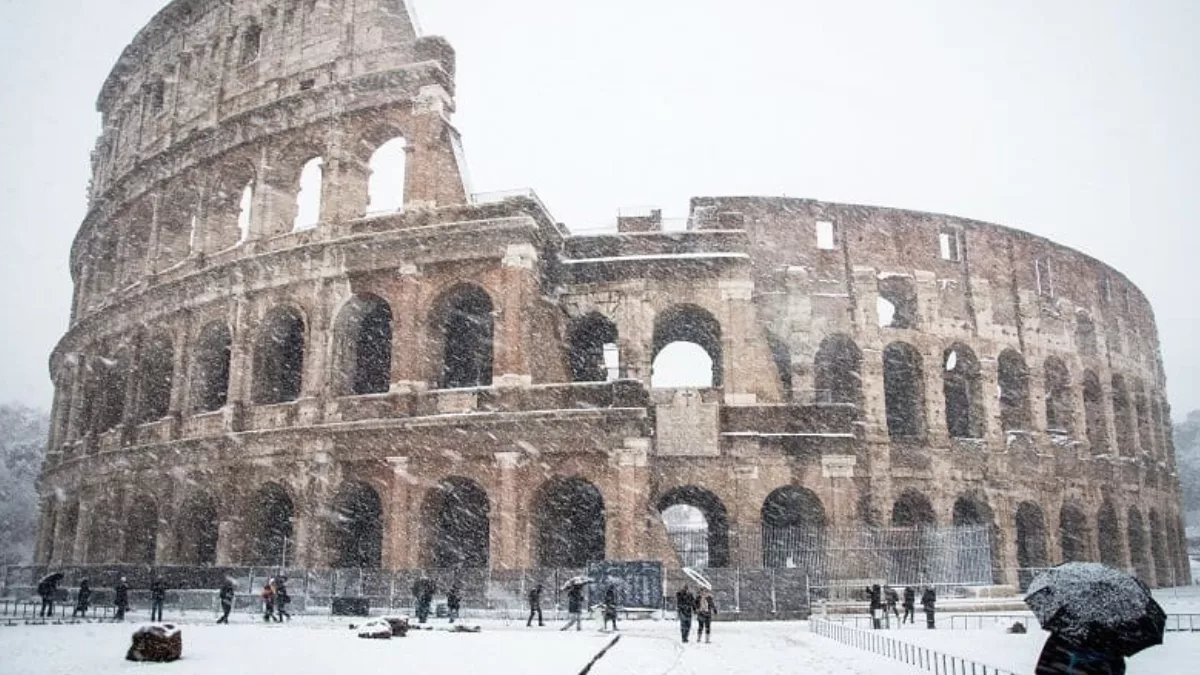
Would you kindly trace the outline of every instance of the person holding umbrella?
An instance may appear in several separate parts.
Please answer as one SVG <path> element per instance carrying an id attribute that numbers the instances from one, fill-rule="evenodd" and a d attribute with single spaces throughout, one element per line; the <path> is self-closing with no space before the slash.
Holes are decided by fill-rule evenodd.
<path id="1" fill-rule="evenodd" d="M 568 622 L 561 630 L 566 631 L 573 625 L 576 627 L 577 631 L 581 631 L 581 624 L 583 601 L 583 588 L 587 582 L 585 581 L 581 582 L 576 578 L 568 582 L 569 587 L 568 592 Z"/>
<path id="2" fill-rule="evenodd" d="M 73 613 L 72 618 L 83 616 L 86 620 L 90 602 L 91 590 L 88 578 L 83 578 L 80 582 L 76 603 Z"/>
<path id="3" fill-rule="evenodd" d="M 126 577 L 122 576 L 115 587 L 114 592 L 114 603 L 115 609 L 114 622 L 122 622 L 129 607 L 128 586 Z"/>
<path id="4" fill-rule="evenodd" d="M 53 618 L 54 606 L 54 598 L 57 593 L 57 587 L 64 575 L 60 572 L 56 572 L 45 576 L 39 582 L 37 586 L 37 592 L 41 599 L 40 618 Z"/>
<path id="5" fill-rule="evenodd" d="M 531 627 L 535 612 L 539 623 L 539 627 L 544 626 L 541 604 L 541 597 L 543 590 L 543 586 L 539 583 L 535 588 L 529 591 L 528 599 L 530 610 L 529 618 L 527 622 L 527 627 Z"/>
<path id="6" fill-rule="evenodd" d="M 717 613 L 717 608 L 710 589 L 701 585 L 696 599 L 697 643 L 703 635 L 705 643 L 709 643 L 711 638 L 711 625 L 713 616 Z"/>
<path id="7" fill-rule="evenodd" d="M 1099 563 L 1066 563 L 1041 573 L 1030 585 L 1025 601 L 1038 619 L 1041 627 L 1051 633 L 1044 646 L 1035 670 L 1035 675 L 1123 675 L 1125 671 L 1124 659 L 1162 641 L 1167 617 L 1143 582 L 1121 571 Z"/>
<path id="8" fill-rule="evenodd" d="M 680 623 L 682 642 L 687 644 L 690 634 L 693 614 L 696 604 L 696 599 L 685 583 L 682 588 L 676 593 L 677 607 L 677 616 Z"/>
<path id="9" fill-rule="evenodd" d="M 604 596 L 603 619 L 603 626 L 602 630 L 607 631 L 608 623 L 611 621 L 614 631 L 618 631 L 617 623 L 618 613 L 618 601 L 616 589 L 614 584 L 609 584 L 605 590 Z"/>

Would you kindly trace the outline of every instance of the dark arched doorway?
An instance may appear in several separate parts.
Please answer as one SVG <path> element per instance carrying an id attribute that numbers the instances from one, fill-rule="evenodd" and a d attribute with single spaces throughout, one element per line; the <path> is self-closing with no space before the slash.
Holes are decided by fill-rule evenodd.
<path id="1" fill-rule="evenodd" d="M 176 552 L 177 562 L 188 565 L 212 565 L 216 563 L 219 532 L 219 516 L 214 499 L 208 494 L 200 492 L 192 495 L 185 501 L 182 508 L 176 538 Z"/>
<path id="2" fill-rule="evenodd" d="M 763 563 L 767 568 L 800 568 L 816 571 L 823 570 L 822 559 L 825 543 L 826 514 L 820 499 L 809 489 L 796 486 L 786 486 L 774 490 L 764 501 L 761 511 Z"/>
<path id="3" fill-rule="evenodd" d="M 437 486 L 429 490 L 425 499 L 424 520 L 427 534 L 423 554 L 427 565 L 439 569 L 480 569 L 488 567 L 490 546 L 490 502 L 486 491 L 476 482 L 466 478 L 452 477 L 441 481 Z"/>
<path id="4" fill-rule="evenodd" d="M 1023 502 L 1018 507 L 1015 518 L 1017 551 L 1018 579 L 1021 589 L 1025 589 L 1040 570 L 1049 564 L 1044 513 L 1037 504 L 1030 502 Z"/>
<path id="5" fill-rule="evenodd" d="M 356 482 L 343 486 L 334 501 L 333 516 L 334 520 L 331 535 L 332 556 L 333 566 L 340 569 L 357 568 L 380 568 L 382 552 L 382 508 L 378 493 L 368 485 Z"/>
<path id="6" fill-rule="evenodd" d="M 286 567 L 287 562 L 293 558 L 294 552 L 292 544 L 294 508 L 293 502 L 284 488 L 275 483 L 266 483 L 257 493 L 251 502 L 251 512 L 253 520 L 252 535 L 248 549 L 248 562 L 253 565 Z"/>
<path id="7" fill-rule="evenodd" d="M 1087 561 L 1089 558 L 1090 540 L 1086 516 L 1083 510 L 1074 504 L 1066 503 L 1060 510 L 1060 543 L 1063 562 L 1072 562 Z"/>
<path id="8" fill-rule="evenodd" d="M 606 516 L 604 499 L 598 489 L 585 479 L 577 478 L 554 479 L 543 485 L 536 499 L 535 520 L 538 564 L 544 567 L 558 567 L 577 568 L 605 559 Z"/>
<path id="9" fill-rule="evenodd" d="M 141 496 L 134 499 L 126 519 L 125 532 L 125 550 L 121 560 L 126 563 L 151 565 L 155 563 L 158 531 L 158 507 L 152 498 Z"/>
<path id="10" fill-rule="evenodd" d="M 705 489 L 693 486 L 682 486 L 667 492 L 658 502 L 658 509 L 666 524 L 668 535 L 677 553 L 686 566 L 701 568 L 723 568 L 729 566 L 729 551 L 728 518 L 725 506 L 717 496 Z M 693 517 L 688 521 L 683 520 L 689 507 L 702 515 L 699 522 Z M 668 512 L 677 508 L 676 512 Z"/>
<path id="11" fill-rule="evenodd" d="M 1100 559 L 1101 563 L 1120 569 L 1125 569 L 1123 538 L 1116 511 L 1111 502 L 1105 501 L 1097 513 L 1097 529 Z"/>

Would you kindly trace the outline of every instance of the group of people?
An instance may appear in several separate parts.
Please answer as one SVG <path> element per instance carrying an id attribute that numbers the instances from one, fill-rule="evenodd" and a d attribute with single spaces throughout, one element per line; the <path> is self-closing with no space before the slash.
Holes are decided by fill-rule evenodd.
<path id="1" fill-rule="evenodd" d="M 264 613 L 263 618 L 264 622 L 283 622 L 286 617 L 290 622 L 291 616 L 287 610 L 287 606 L 292 601 L 286 586 L 287 577 L 281 577 L 268 579 L 261 592 Z M 228 612 L 224 606 L 224 599 L 222 599 L 224 614 L 218 623 L 228 623 Z M 229 586 L 230 603 L 232 603 L 232 585 Z M 223 587 L 222 594 L 226 591 Z"/>
<path id="2" fill-rule="evenodd" d="M 717 614 L 717 607 L 710 589 L 701 585 L 694 595 L 686 584 L 676 593 L 676 608 L 681 630 L 682 642 L 687 643 L 691 632 L 692 619 L 694 614 L 697 625 L 696 641 L 699 642 L 702 636 L 705 643 L 710 643 L 712 618 Z"/>
<path id="3" fill-rule="evenodd" d="M 423 576 L 413 583 L 411 590 L 415 609 L 419 623 L 423 624 L 427 622 L 432 610 L 433 600 L 437 590 L 436 583 L 427 577 Z M 446 606 L 449 623 L 457 622 L 461 611 L 462 595 L 459 584 L 454 582 L 446 595 Z"/>
<path id="4" fill-rule="evenodd" d="M 61 575 L 53 575 L 39 582 L 36 590 L 41 600 L 39 618 L 53 618 L 55 598 L 59 593 L 58 585 Z M 82 618 L 86 619 L 91 608 L 92 592 L 89 579 L 85 577 L 80 580 L 71 619 Z M 125 577 L 121 577 L 113 590 L 114 622 L 122 622 L 129 607 L 129 587 Z M 150 587 L 151 593 L 152 621 L 161 621 L 163 603 L 165 596 L 165 583 L 159 578 L 155 578 Z"/>
<path id="5" fill-rule="evenodd" d="M 902 623 L 915 623 L 916 589 L 910 586 L 904 588 L 902 605 L 904 613 L 902 618 L 897 608 L 900 603 L 900 594 L 889 585 L 874 584 L 866 589 L 873 628 L 877 629 L 882 628 L 884 618 L 889 614 L 894 615 Z M 935 617 L 937 596 L 934 587 L 925 587 L 922 592 L 920 601 L 926 617 L 927 628 L 933 630 L 936 626 Z"/>

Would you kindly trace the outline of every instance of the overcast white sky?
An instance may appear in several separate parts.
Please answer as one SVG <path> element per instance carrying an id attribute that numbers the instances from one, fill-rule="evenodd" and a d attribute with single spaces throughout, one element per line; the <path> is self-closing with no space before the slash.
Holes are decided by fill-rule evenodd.
<path id="1" fill-rule="evenodd" d="M 839 0 L 610 0 L 584 3 L 565 0 L 413 0 L 426 33 L 448 36 L 459 52 L 459 116 L 476 191 L 533 186 L 559 219 L 578 230 L 611 220 L 620 206 L 656 204 L 682 216 L 692 195 L 751 194 L 796 196 L 947 212 L 1019 227 L 1085 251 L 1121 269 L 1150 296 L 1157 313 L 1176 420 L 1200 406 L 1200 355 L 1194 280 L 1200 243 L 1195 220 L 1200 207 L 1200 74 L 1200 2 L 1189 0 Z M 89 152 L 100 127 L 95 94 L 120 51 L 166 0 L 0 0 L 0 224 L 4 234 L 0 257 L 0 398 L 49 407 L 48 353 L 65 328 L 71 292 L 67 263 L 70 242 L 84 214 Z"/>

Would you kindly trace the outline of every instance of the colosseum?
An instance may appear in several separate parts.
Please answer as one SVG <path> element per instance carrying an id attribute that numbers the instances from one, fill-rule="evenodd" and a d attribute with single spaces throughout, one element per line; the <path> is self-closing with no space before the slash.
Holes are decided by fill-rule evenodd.
<path id="1" fill-rule="evenodd" d="M 88 210 L 70 254 L 74 293 L 70 326 L 49 360 L 56 389 L 36 557 L 38 567 L 358 569 L 393 580 L 404 574 L 479 573 L 490 579 L 609 561 L 660 561 L 669 574 L 687 564 L 737 576 L 805 574 L 809 583 L 863 578 L 1018 587 L 1032 571 L 1064 560 L 1101 559 L 1161 586 L 1188 582 L 1164 375 L 1152 307 L 1130 280 L 1098 260 L 1026 232 L 951 216 L 793 198 L 695 197 L 684 224 L 652 210 L 624 211 L 612 233 L 579 235 L 555 220 L 531 190 L 475 195 L 468 186 L 455 113 L 455 52 L 444 38 L 420 36 L 406 2 L 389 0 L 174 0 L 149 22 L 123 53 L 98 95 L 104 129 L 94 151 Z M 660 382 L 670 356 L 685 384 Z"/>

